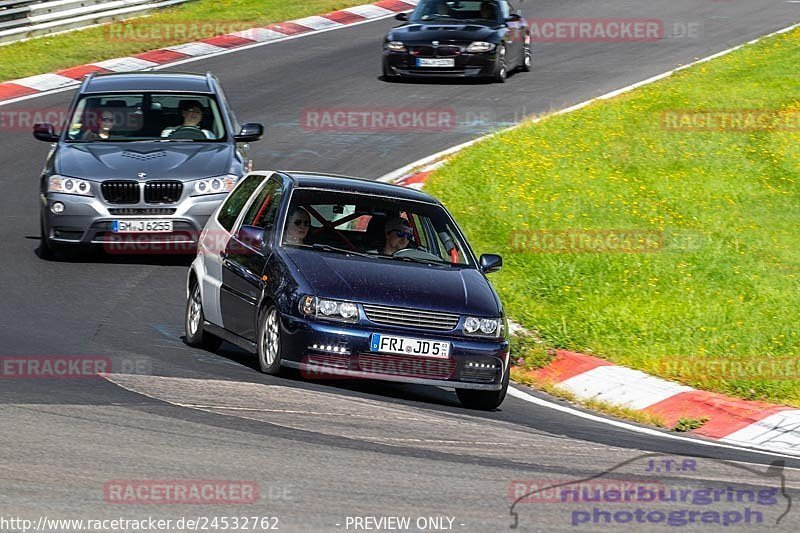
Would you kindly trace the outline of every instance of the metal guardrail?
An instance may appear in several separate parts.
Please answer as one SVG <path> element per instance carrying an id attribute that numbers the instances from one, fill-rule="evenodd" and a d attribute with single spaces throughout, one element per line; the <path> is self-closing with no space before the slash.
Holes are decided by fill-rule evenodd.
<path id="1" fill-rule="evenodd" d="M 148 11 L 190 1 L 188 0 L 0 0 L 0 45 L 44 35 L 52 34 L 142 15 Z"/>

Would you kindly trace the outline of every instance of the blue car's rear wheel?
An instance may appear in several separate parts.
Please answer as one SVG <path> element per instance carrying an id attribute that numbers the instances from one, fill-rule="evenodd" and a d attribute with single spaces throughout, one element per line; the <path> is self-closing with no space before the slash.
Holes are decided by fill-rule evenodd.
<path id="1" fill-rule="evenodd" d="M 195 281 L 190 289 L 189 297 L 187 301 L 185 317 L 185 341 L 187 345 L 205 349 L 211 351 L 216 351 L 221 345 L 222 339 L 212 334 L 205 331 L 204 326 L 205 321 L 203 312 L 201 292 L 199 284 Z"/>

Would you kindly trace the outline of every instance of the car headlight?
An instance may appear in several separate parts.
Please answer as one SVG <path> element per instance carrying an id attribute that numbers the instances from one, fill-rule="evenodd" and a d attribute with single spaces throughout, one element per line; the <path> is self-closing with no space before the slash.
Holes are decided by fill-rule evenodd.
<path id="1" fill-rule="evenodd" d="M 464 323 L 464 332 L 469 335 L 487 336 L 494 337 L 501 337 L 503 332 L 501 320 L 492 318 L 491 319 L 474 317 L 467 317 Z"/>
<path id="2" fill-rule="evenodd" d="M 392 51 L 401 52 L 406 51 L 406 48 L 403 42 L 397 41 L 389 41 L 385 43 L 385 48 Z"/>
<path id="3" fill-rule="evenodd" d="M 192 196 L 206 195 L 211 194 L 224 194 L 232 191 L 238 181 L 238 177 L 234 175 L 225 175 L 199 180 L 194 183 L 194 189 Z"/>
<path id="4" fill-rule="evenodd" d="M 305 296 L 300 300 L 299 307 L 300 312 L 305 316 L 332 320 L 346 322 L 356 322 L 358 319 L 358 307 L 355 303 L 314 297 L 315 296 Z"/>
<path id="5" fill-rule="evenodd" d="M 492 43 L 486 42 L 473 42 L 466 48 L 466 52 L 471 53 L 477 53 L 488 52 L 493 51 L 496 45 Z"/>
<path id="6" fill-rule="evenodd" d="M 49 176 L 47 192 L 52 192 L 77 195 L 86 196 L 93 196 L 90 182 L 85 180 L 57 175 Z"/>

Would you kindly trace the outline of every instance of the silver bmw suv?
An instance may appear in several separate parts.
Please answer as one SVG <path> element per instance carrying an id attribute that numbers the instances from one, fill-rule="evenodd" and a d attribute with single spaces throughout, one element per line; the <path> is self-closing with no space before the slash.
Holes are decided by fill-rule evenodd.
<path id="1" fill-rule="evenodd" d="M 40 257 L 53 258 L 80 245 L 102 245 L 108 252 L 125 253 L 193 252 L 200 232 L 211 214 L 253 163 L 247 160 L 247 143 L 261 139 L 264 126 L 254 123 L 239 125 L 218 81 L 213 75 L 170 73 L 137 72 L 87 76 L 73 99 L 65 128 L 57 134 L 52 124 L 34 125 L 34 138 L 54 144 L 41 175 L 41 234 Z"/>

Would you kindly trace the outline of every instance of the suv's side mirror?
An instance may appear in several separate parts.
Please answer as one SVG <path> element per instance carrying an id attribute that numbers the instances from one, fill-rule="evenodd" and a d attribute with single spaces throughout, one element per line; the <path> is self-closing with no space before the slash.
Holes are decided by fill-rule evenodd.
<path id="1" fill-rule="evenodd" d="M 52 124 L 48 123 L 36 123 L 33 128 L 33 136 L 38 140 L 46 142 L 57 142 L 59 137 L 55 132 Z"/>
<path id="2" fill-rule="evenodd" d="M 237 234 L 237 239 L 244 244 L 256 250 L 261 251 L 264 246 L 266 238 L 266 232 L 264 228 L 256 226 L 246 225 L 242 225 Z"/>
<path id="3" fill-rule="evenodd" d="M 398 13 L 395 15 L 395 19 L 399 21 L 408 21 L 408 14 L 406 13 Z"/>
<path id="4" fill-rule="evenodd" d="M 499 271 L 502 266 L 502 257 L 498 255 L 494 254 L 482 254 L 479 259 L 479 265 L 482 272 L 486 274 Z"/>
<path id="5" fill-rule="evenodd" d="M 519 14 L 513 13 L 508 16 L 505 20 L 507 22 L 517 22 L 521 20 L 521 16 Z"/>
<path id="6" fill-rule="evenodd" d="M 240 132 L 233 137 L 236 142 L 251 142 L 258 141 L 263 135 L 264 129 L 262 124 L 256 123 L 247 123 L 242 125 Z"/>

